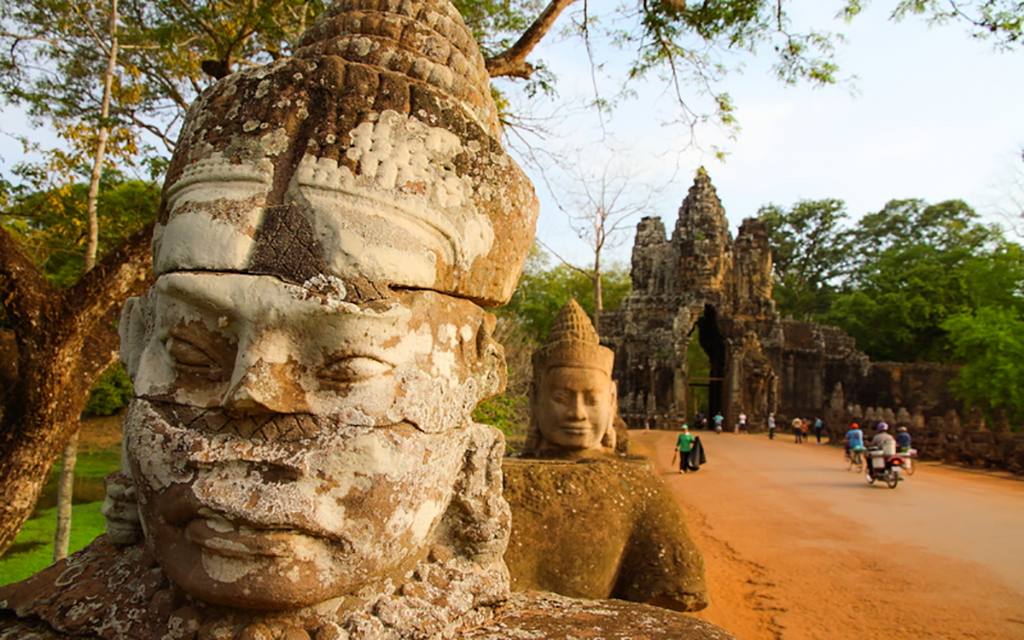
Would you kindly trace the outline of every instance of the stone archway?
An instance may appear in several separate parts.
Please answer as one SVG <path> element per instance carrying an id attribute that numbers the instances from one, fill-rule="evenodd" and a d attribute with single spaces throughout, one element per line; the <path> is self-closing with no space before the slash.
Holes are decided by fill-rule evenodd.
<path id="1" fill-rule="evenodd" d="M 708 360 L 708 370 L 693 371 L 691 366 L 687 368 L 685 382 L 687 389 L 687 404 L 689 413 L 694 414 L 701 411 L 707 414 L 709 422 L 716 413 L 727 411 L 728 407 L 725 396 L 726 353 L 725 340 L 718 326 L 718 313 L 712 305 L 706 304 L 690 331 L 691 340 L 687 349 L 699 348 Z M 692 339 L 695 330 L 697 339 L 695 343 Z"/>

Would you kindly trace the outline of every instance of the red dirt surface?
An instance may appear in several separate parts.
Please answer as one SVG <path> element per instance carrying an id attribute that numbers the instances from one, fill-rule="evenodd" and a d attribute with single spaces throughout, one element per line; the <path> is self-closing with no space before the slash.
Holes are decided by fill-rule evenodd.
<path id="1" fill-rule="evenodd" d="M 634 431 L 629 433 L 635 448 L 651 456 L 685 511 L 691 531 L 705 555 L 711 605 L 697 616 L 719 625 L 743 640 L 809 639 L 862 640 L 866 637 L 1024 639 L 1024 544 L 1024 528 L 1017 528 L 1024 517 L 1024 482 L 976 475 L 925 464 L 895 490 L 866 484 L 863 476 L 843 469 L 840 449 L 754 435 L 702 434 L 709 463 L 696 473 L 682 475 L 668 467 L 676 432 Z M 906 519 L 918 503 L 933 499 L 931 492 L 938 492 L 940 506 Z M 960 516 L 980 502 L 993 513 L 964 522 Z"/>

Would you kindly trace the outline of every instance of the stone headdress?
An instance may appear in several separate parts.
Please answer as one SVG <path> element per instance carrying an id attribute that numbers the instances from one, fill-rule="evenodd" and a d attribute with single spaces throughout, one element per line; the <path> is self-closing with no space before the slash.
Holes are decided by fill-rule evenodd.
<path id="1" fill-rule="evenodd" d="M 433 290 L 493 307 L 509 299 L 533 239 L 538 207 L 532 183 L 501 146 L 499 124 L 483 59 L 468 27 L 448 0 L 341 0 L 332 4 L 302 37 L 294 57 L 233 74 L 205 91 L 189 110 L 166 179 L 154 240 L 154 273 L 195 270 L 274 275 L 299 285 L 319 275 L 362 279 L 397 286 Z"/>
<path id="2" fill-rule="evenodd" d="M 535 381 L 539 379 L 550 368 L 560 366 L 595 368 L 610 376 L 614 361 L 614 354 L 611 349 L 601 346 L 599 337 L 586 313 L 574 299 L 570 299 L 559 312 L 552 326 L 545 344 L 533 353 L 532 360 Z"/>

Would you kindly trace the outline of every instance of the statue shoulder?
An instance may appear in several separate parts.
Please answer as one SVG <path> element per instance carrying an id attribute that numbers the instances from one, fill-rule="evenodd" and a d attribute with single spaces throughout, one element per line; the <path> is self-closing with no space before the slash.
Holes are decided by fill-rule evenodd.
<path id="1" fill-rule="evenodd" d="M 614 640 L 642 637 L 654 640 L 735 640 L 734 636 L 711 623 L 677 612 L 649 605 L 619 600 L 581 600 L 540 592 L 521 592 L 513 594 L 506 603 L 497 609 L 495 617 L 478 627 L 465 631 L 457 637 L 468 640 L 503 640 L 509 637 L 534 637 L 555 640 L 591 636 Z"/>

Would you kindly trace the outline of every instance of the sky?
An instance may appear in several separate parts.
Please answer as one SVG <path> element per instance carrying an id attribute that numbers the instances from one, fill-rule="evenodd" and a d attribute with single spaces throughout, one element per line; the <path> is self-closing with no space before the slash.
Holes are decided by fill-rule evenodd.
<path id="1" fill-rule="evenodd" d="M 784 85 L 769 74 L 771 55 L 742 58 L 747 68 L 719 84 L 734 100 L 741 130 L 734 141 L 710 125 L 696 129 L 699 149 L 690 144 L 689 131 L 662 125 L 673 106 L 659 81 L 640 87 L 638 98 L 612 112 L 603 130 L 579 124 L 588 118 L 577 115 L 554 128 L 545 145 L 568 139 L 580 159 L 604 157 L 601 137 L 614 137 L 615 156 L 625 157 L 624 166 L 643 169 L 635 180 L 661 190 L 646 214 L 660 216 L 670 232 L 697 167 L 705 166 L 725 207 L 733 234 L 745 217 L 754 217 L 761 206 L 770 202 L 788 208 L 801 199 L 837 198 L 845 201 L 851 220 L 881 209 L 891 199 L 920 198 L 932 203 L 961 198 L 990 220 L 999 221 L 996 204 L 1012 175 L 1023 176 L 1021 154 L 1024 149 L 1024 51 L 997 53 L 990 42 L 971 39 L 962 25 L 930 26 L 925 20 L 912 17 L 896 24 L 888 19 L 886 2 L 875 2 L 850 24 L 833 18 L 839 2 L 796 0 L 792 12 L 795 28 L 806 23 L 843 33 L 847 40 L 836 52 L 841 77 L 853 80 L 822 88 Z M 578 94 L 592 95 L 589 64 L 578 40 L 544 45 L 537 53 L 557 75 L 560 101 Z M 575 237 L 541 179 L 535 179 L 542 205 L 537 237 L 572 262 L 583 265 L 592 260 L 590 249 Z M 628 264 L 638 213 L 611 257 Z M 715 158 L 711 147 L 717 143 L 729 153 L 724 162 Z"/>
<path id="2" fill-rule="evenodd" d="M 730 60 L 746 64 L 742 73 L 730 74 L 716 87 L 731 94 L 741 130 L 733 141 L 712 125 L 697 126 L 695 145 L 688 129 L 663 124 L 674 116 L 676 107 L 657 78 L 634 86 L 638 97 L 621 103 L 599 124 L 593 112 L 565 108 L 593 95 L 593 71 L 579 39 L 548 38 L 530 58 L 543 60 L 556 76 L 557 97 L 550 101 L 534 98 L 520 101 L 543 117 L 548 130 L 544 138 L 529 138 L 536 147 L 565 152 L 582 174 L 610 165 L 613 175 L 628 176 L 633 204 L 647 201 L 626 223 L 617 246 L 605 251 L 605 258 L 628 264 L 636 223 L 642 215 L 659 215 L 670 231 L 697 168 L 705 166 L 724 205 L 733 232 L 764 204 L 774 203 L 787 208 L 802 199 L 842 198 L 852 219 L 880 210 L 890 199 L 920 198 L 932 203 L 955 198 L 965 200 L 988 219 L 995 220 L 998 198 L 1013 175 L 1024 178 L 1024 51 L 997 53 L 990 42 L 971 39 L 962 25 L 931 26 L 914 16 L 896 24 L 886 14 L 895 1 L 875 2 L 850 24 L 834 19 L 840 0 L 794 0 L 789 8 L 795 31 L 809 25 L 843 33 L 848 41 L 836 51 L 841 78 L 855 78 L 830 87 L 786 86 L 770 75 L 771 51 Z M 548 181 L 534 168 L 528 167 L 542 204 L 537 237 L 567 260 L 583 266 L 592 261 L 592 252 L 573 233 L 559 204 L 578 179 L 549 172 Z M 598 42 L 594 53 L 610 75 L 622 74 L 625 54 Z M 16 141 L 0 133 L 0 173 L 22 158 Z M 28 127 L 20 113 L 5 106 L 0 132 L 24 131 Z M 497 85 L 517 100 L 515 85 L 500 80 Z M 724 163 L 714 157 L 715 144 L 729 153 Z M 513 152 L 528 166 L 522 146 L 512 142 Z M 33 138 L 52 141 L 46 131 L 32 131 Z M 552 198 L 549 182 L 561 196 Z M 611 95 L 604 81 L 601 95 Z M 556 29 L 568 22 L 565 14 Z"/>

